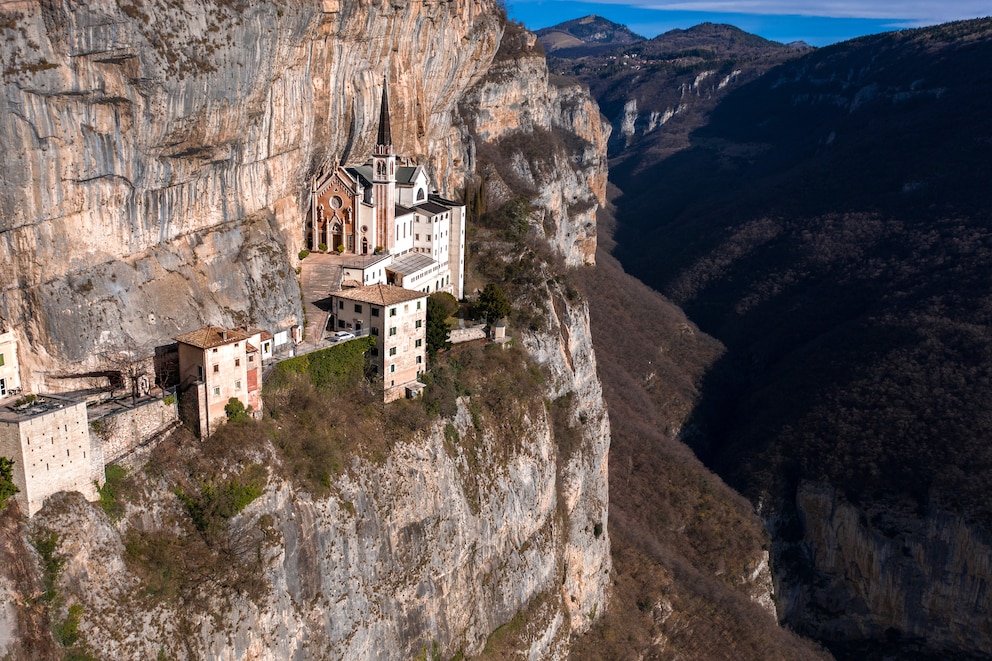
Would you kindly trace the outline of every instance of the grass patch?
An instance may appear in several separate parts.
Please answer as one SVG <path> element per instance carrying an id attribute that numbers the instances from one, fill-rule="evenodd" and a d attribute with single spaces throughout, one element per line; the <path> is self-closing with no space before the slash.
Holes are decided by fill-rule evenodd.
<path id="1" fill-rule="evenodd" d="M 119 498 L 123 482 L 127 476 L 127 469 L 115 464 L 110 464 L 105 467 L 105 482 L 103 486 L 98 488 L 100 506 L 110 519 L 115 522 L 120 520 L 124 513 L 124 507 Z"/>

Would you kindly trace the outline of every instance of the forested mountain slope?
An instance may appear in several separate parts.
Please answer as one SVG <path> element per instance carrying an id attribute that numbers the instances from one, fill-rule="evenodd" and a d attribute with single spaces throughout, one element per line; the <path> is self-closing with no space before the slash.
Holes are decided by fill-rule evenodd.
<path id="1" fill-rule="evenodd" d="M 758 505 L 773 527 L 783 617 L 796 628 L 826 642 L 837 655 L 861 659 L 874 654 L 979 656 L 992 650 L 988 562 L 992 524 L 992 423 L 988 406 L 992 368 L 992 297 L 988 265 L 992 254 L 992 119 L 992 21 L 986 19 L 857 39 L 804 55 L 727 94 L 683 148 L 661 159 L 630 152 L 610 177 L 625 193 L 618 199 L 617 255 L 627 270 L 669 296 L 703 329 L 724 342 L 728 350 L 702 384 L 702 401 L 682 434 L 704 460 Z"/>

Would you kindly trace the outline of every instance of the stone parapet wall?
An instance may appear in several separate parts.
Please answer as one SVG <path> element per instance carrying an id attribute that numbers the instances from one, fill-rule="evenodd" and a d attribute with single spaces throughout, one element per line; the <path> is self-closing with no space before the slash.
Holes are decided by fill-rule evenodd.
<path id="1" fill-rule="evenodd" d="M 152 399 L 133 406 L 110 412 L 99 418 L 91 421 L 90 434 L 96 444 L 102 445 L 105 463 L 116 463 L 133 451 L 145 441 L 178 422 L 178 408 L 175 401 L 167 405 L 164 399 Z"/>
<path id="2" fill-rule="evenodd" d="M 449 339 L 452 344 L 456 344 L 486 338 L 485 326 L 481 324 L 476 326 L 454 329 L 450 331 Z"/>

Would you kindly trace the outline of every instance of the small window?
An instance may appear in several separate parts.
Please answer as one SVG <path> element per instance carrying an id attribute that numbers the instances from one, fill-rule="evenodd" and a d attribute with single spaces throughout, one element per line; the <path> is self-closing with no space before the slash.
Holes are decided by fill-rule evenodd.
<path id="1" fill-rule="evenodd" d="M 390 327 L 389 332 L 389 336 L 395 336 L 397 331 L 396 327 Z"/>
<path id="2" fill-rule="evenodd" d="M 243 383 L 239 380 L 236 380 L 235 383 L 235 390 L 241 390 L 242 384 Z"/>
<path id="3" fill-rule="evenodd" d="M 337 324 L 339 328 L 345 328 L 345 321 L 342 319 L 338 319 Z"/>
<path id="4" fill-rule="evenodd" d="M 397 312 L 397 310 L 394 306 L 394 308 L 391 308 L 390 311 L 389 316 L 392 317 L 396 316 Z"/>
<path id="5" fill-rule="evenodd" d="M 415 234 L 415 240 L 419 241 L 420 240 L 420 236 L 419 233 L 417 234 Z"/>
<path id="6" fill-rule="evenodd" d="M 358 304 L 355 304 L 354 309 L 355 313 L 359 313 L 358 314 L 362 313 L 362 305 Z"/>
<path id="7" fill-rule="evenodd" d="M 417 303 L 416 309 L 419 310 L 421 309 L 421 306 L 422 302 L 418 300 Z"/>
<path id="8" fill-rule="evenodd" d="M 217 348 L 213 348 L 212 351 L 212 353 L 217 353 L 218 351 L 218 349 Z"/>
<path id="9" fill-rule="evenodd" d="M 374 307 L 370 308 L 371 317 L 380 317 L 379 312 L 380 312 L 379 308 Z"/>
<path id="10" fill-rule="evenodd" d="M 417 328 L 421 328 L 422 326 L 422 320 L 419 320 L 419 319 L 415 321 L 415 327 Z"/>
<path id="11" fill-rule="evenodd" d="M 395 356 L 397 352 L 397 348 L 395 347 L 393 347 L 389 349 L 389 355 L 391 356 Z"/>
<path id="12" fill-rule="evenodd" d="M 248 358 L 248 362 L 250 363 L 254 361 L 254 357 L 253 355 L 249 355 Z"/>
<path id="13" fill-rule="evenodd" d="M 420 347 L 422 346 L 422 341 L 421 339 L 417 339 L 415 342 L 415 347 L 419 348 Z"/>
<path id="14" fill-rule="evenodd" d="M 213 394 L 215 397 L 220 396 L 220 387 L 214 387 L 213 390 Z"/>
<path id="15" fill-rule="evenodd" d="M 378 350 L 375 346 L 370 349 L 370 353 L 373 357 L 378 356 Z"/>
<path id="16" fill-rule="evenodd" d="M 213 364 L 213 373 L 219 373 L 219 365 L 215 364 L 214 366 Z"/>
<path id="17" fill-rule="evenodd" d="M 4 361 L 4 354 L 2 353 L 0 353 L 0 367 L 4 366 L 5 362 Z"/>
<path id="18" fill-rule="evenodd" d="M 395 373 L 395 365 L 390 365 L 390 373 Z"/>
<path id="19" fill-rule="evenodd" d="M 373 326 L 370 329 L 370 334 L 373 336 L 377 336 L 379 335 L 379 331 L 377 327 Z"/>
<path id="20" fill-rule="evenodd" d="M 203 377 L 203 366 L 197 365 L 197 377 L 200 379 L 204 378 Z"/>
<path id="21" fill-rule="evenodd" d="M 418 355 L 417 357 L 416 355 L 416 363 L 421 364 L 422 362 L 422 356 Z"/>
<path id="22" fill-rule="evenodd" d="M 344 309 L 344 305 L 343 301 L 338 300 L 338 308 L 339 310 L 343 310 Z"/>
<path id="23" fill-rule="evenodd" d="M 241 363 L 240 358 L 236 358 L 235 361 L 235 366 L 239 368 Z"/>

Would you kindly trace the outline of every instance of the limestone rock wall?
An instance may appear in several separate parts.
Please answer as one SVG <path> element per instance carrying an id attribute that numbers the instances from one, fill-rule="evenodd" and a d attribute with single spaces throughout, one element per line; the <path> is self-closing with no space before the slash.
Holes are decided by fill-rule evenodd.
<path id="1" fill-rule="evenodd" d="M 83 374 L 101 367 L 100 353 L 126 349 L 147 354 L 176 334 L 204 324 L 250 323 L 282 329 L 302 319 L 298 286 L 291 267 L 300 248 L 308 178 L 321 164 L 366 158 L 374 138 L 383 75 L 391 80 L 393 133 L 399 153 L 433 160 L 443 182 L 465 165 L 452 150 L 452 110 L 460 95 L 486 70 L 503 29 L 490 0 L 418 3 L 380 1 L 260 3 L 214 0 L 186 3 L 98 0 L 86 3 L 20 1 L 4 4 L 0 127 L 0 313 L 20 335 L 27 389 L 60 390 L 51 375 Z"/>
<path id="2" fill-rule="evenodd" d="M 569 82 L 552 80 L 542 51 L 533 34 L 514 27 L 508 30 L 496 59 L 484 78 L 468 93 L 460 108 L 466 134 L 470 136 L 468 160 L 489 142 L 511 158 L 500 170 L 487 173 L 489 179 L 514 178 L 517 188 L 526 187 L 532 192 L 532 205 L 544 214 L 541 226 L 553 247 L 564 256 L 569 266 L 594 263 L 596 246 L 596 210 L 606 202 L 607 169 L 606 146 L 611 129 L 585 87 Z"/>
<path id="3" fill-rule="evenodd" d="M 888 638 L 895 645 L 903 638 L 911 651 L 913 639 L 925 641 L 929 650 L 946 649 L 952 656 L 955 650 L 991 649 L 992 645 L 992 626 L 986 614 L 992 609 L 992 597 L 986 587 L 992 579 L 992 546 L 959 516 L 935 511 L 921 515 L 909 504 L 901 514 L 898 507 L 880 507 L 875 511 L 863 511 L 825 484 L 801 483 L 796 502 L 804 528 L 803 548 L 816 579 L 780 587 L 783 617 L 822 639 L 841 642 L 884 638 L 891 632 L 900 631 L 900 637 Z"/>

